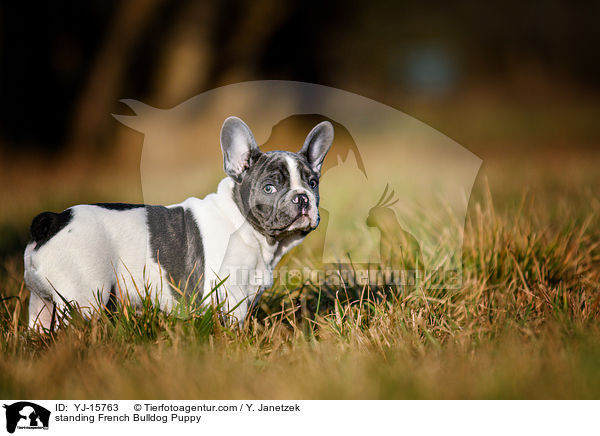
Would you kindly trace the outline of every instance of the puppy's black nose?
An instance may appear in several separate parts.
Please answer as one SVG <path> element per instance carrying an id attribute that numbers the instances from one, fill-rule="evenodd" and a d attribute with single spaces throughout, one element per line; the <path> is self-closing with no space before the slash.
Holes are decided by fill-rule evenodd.
<path id="1" fill-rule="evenodd" d="M 293 203 L 298 205 L 298 209 L 304 213 L 307 209 L 309 204 L 309 200 L 307 195 L 302 193 L 301 194 L 297 194 L 292 200 Z"/>

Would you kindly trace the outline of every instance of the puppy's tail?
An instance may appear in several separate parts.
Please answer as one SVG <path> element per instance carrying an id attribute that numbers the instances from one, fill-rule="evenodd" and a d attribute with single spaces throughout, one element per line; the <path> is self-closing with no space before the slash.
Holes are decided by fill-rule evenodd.
<path id="1" fill-rule="evenodd" d="M 67 225 L 71 221 L 72 215 L 72 211 L 68 209 L 61 213 L 43 212 L 36 216 L 33 220 L 30 228 L 31 240 L 36 243 L 38 247 L 49 240 Z"/>

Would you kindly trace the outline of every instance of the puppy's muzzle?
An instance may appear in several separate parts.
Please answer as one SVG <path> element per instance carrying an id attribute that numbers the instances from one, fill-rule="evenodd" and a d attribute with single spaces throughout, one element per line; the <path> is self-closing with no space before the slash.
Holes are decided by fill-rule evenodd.
<path id="1" fill-rule="evenodd" d="M 292 199 L 292 203 L 296 204 L 297 205 L 299 214 L 304 215 L 306 215 L 309 207 L 309 199 L 307 195 L 303 193 L 302 193 L 295 195 Z"/>

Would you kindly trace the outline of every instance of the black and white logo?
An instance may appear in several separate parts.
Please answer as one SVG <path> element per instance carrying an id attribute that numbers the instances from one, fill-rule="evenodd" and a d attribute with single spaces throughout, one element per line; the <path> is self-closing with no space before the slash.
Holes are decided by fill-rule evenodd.
<path id="1" fill-rule="evenodd" d="M 26 429 L 30 430 L 35 429 L 48 429 L 49 421 L 51 412 L 43 407 L 31 402 L 21 401 L 23 402 L 17 402 L 10 405 L 4 405 L 6 416 L 6 430 L 10 433 L 14 433 L 16 429 Z"/>

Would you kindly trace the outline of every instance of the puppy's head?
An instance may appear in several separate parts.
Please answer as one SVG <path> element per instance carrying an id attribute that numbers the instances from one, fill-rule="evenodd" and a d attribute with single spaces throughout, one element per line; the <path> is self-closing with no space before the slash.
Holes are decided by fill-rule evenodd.
<path id="1" fill-rule="evenodd" d="M 325 121 L 315 126 L 308 135 L 300 151 L 296 153 L 281 151 L 261 152 L 248 126 L 239 118 L 231 117 L 225 120 L 221 132 L 221 145 L 224 157 L 224 170 L 235 182 L 233 196 L 238 208 L 254 228 L 266 236 L 277 239 L 294 232 L 307 233 L 316 228 L 320 219 L 318 210 L 319 200 L 319 181 L 321 168 L 326 154 L 331 146 L 334 134 L 332 124 Z"/>

